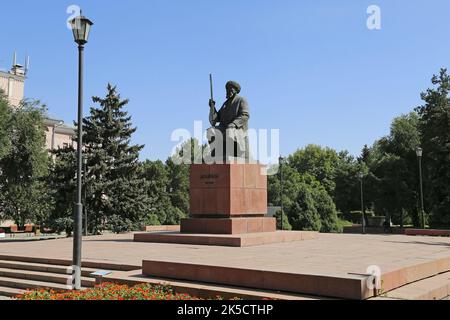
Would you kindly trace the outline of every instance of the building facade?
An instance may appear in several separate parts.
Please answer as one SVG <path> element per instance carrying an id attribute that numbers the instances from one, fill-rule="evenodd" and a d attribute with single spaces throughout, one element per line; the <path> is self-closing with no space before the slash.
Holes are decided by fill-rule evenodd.
<path id="1" fill-rule="evenodd" d="M 9 72 L 1 71 L 0 69 L 0 88 L 4 93 L 7 97 L 10 103 L 14 107 L 18 107 L 23 99 L 24 95 L 24 91 L 25 81 L 26 77 L 25 70 L 22 66 L 15 64 Z"/>
<path id="2" fill-rule="evenodd" d="M 49 151 L 57 149 L 71 146 L 76 147 L 76 143 L 74 141 L 73 137 L 75 136 L 75 132 L 76 128 L 68 125 L 63 122 L 64 121 L 47 118 L 44 122 L 46 129 L 46 149 Z"/>
<path id="3" fill-rule="evenodd" d="M 28 60 L 25 64 L 25 67 L 17 63 L 15 54 L 13 60 L 13 65 L 10 71 L 0 71 L 0 88 L 6 96 L 11 106 L 15 108 L 19 107 L 24 98 L 25 84 L 28 68 Z M 49 151 L 70 146 L 74 146 L 73 138 L 75 135 L 75 127 L 65 124 L 63 121 L 49 118 L 45 118 L 44 124 L 46 129 L 46 149 Z"/>

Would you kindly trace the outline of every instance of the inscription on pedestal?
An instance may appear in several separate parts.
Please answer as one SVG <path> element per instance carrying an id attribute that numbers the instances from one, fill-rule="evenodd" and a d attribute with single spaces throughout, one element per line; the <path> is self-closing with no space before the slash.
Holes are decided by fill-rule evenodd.
<path id="1" fill-rule="evenodd" d="M 217 180 L 219 179 L 219 175 L 217 174 L 205 174 L 200 177 L 201 180 L 204 185 L 208 185 L 210 186 L 215 185 Z"/>

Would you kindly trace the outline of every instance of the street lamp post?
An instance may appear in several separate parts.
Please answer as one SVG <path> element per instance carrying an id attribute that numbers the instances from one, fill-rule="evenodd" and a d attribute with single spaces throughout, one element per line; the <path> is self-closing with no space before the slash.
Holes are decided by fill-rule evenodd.
<path id="1" fill-rule="evenodd" d="M 283 221 L 284 219 L 284 205 L 283 201 L 284 189 L 283 165 L 284 159 L 285 158 L 281 157 L 279 159 L 280 178 L 280 198 L 281 216 L 281 231 L 285 230 L 284 229 Z"/>
<path id="2" fill-rule="evenodd" d="M 73 290 L 81 290 L 81 258 L 82 236 L 82 214 L 83 210 L 82 199 L 82 160 L 83 131 L 82 127 L 83 113 L 83 60 L 84 46 L 88 41 L 90 29 L 93 24 L 90 20 L 83 16 L 80 11 L 80 16 L 76 17 L 71 22 L 72 29 L 75 41 L 78 45 L 79 59 L 78 82 L 78 119 L 77 142 L 77 187 L 75 209 L 73 252 Z"/>
<path id="3" fill-rule="evenodd" d="M 419 147 L 416 150 L 417 158 L 418 156 L 419 168 L 420 187 L 421 207 L 421 214 L 422 224 L 422 228 L 425 229 L 424 206 L 423 184 L 422 167 L 422 163 L 423 149 Z"/>
<path id="4" fill-rule="evenodd" d="M 83 157 L 83 166 L 84 176 L 83 174 L 84 180 L 84 222 L 85 236 L 88 236 L 88 232 L 87 207 L 87 182 L 86 184 L 87 178 L 87 156 Z"/>
<path id="5" fill-rule="evenodd" d="M 362 217 L 362 231 L 364 235 L 366 232 L 366 224 L 364 200 L 363 185 L 364 174 L 361 172 L 359 175 L 360 180 L 361 198 Z"/>

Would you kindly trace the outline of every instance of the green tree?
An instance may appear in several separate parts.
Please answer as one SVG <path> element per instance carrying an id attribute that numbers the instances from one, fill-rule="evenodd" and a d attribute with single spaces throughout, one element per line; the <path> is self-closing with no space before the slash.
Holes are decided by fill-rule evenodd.
<path id="1" fill-rule="evenodd" d="M 320 231 L 324 233 L 338 233 L 343 232 L 339 221 L 337 210 L 332 198 L 322 186 L 317 186 L 313 191 L 312 196 L 313 194 L 314 204 L 316 209 L 320 217 L 321 226 Z"/>
<path id="2" fill-rule="evenodd" d="M 369 161 L 371 153 L 371 151 L 367 144 L 365 146 L 364 144 L 363 151 L 362 149 L 361 155 L 358 159 L 358 162 L 367 164 L 368 160 Z"/>
<path id="3" fill-rule="evenodd" d="M 11 139 L 10 141 L 12 111 L 11 107 L 9 105 L 8 101 L 0 88 L 0 159 L 2 158 L 10 152 L 11 144 Z"/>
<path id="4" fill-rule="evenodd" d="M 89 191 L 87 201 L 91 231 L 98 233 L 102 231 L 109 218 L 115 221 L 117 217 L 130 221 L 134 224 L 138 224 L 150 211 L 151 200 L 148 196 L 147 189 L 147 181 L 139 161 L 139 152 L 145 147 L 141 145 L 131 145 L 131 139 L 136 130 L 132 125 L 131 118 L 123 108 L 128 104 L 129 100 L 122 100 L 115 87 L 108 84 L 106 98 L 93 97 L 93 102 L 100 105 L 96 108 L 91 108 L 89 116 L 82 121 L 85 132 L 84 142 L 87 159 L 87 187 Z"/>
<path id="5" fill-rule="evenodd" d="M 275 216 L 277 223 L 277 229 L 280 230 L 282 229 L 286 231 L 290 231 L 293 229 L 291 223 L 290 225 L 289 219 L 285 211 L 282 217 L 282 214 L 281 216 L 282 211 L 280 210 L 278 210 L 275 215 Z M 283 221 L 283 225 L 282 226 L 281 221 Z"/>
<path id="6" fill-rule="evenodd" d="M 189 175 L 189 165 L 183 164 L 179 164 L 175 163 L 171 157 L 166 161 L 167 173 L 168 171 L 169 182 L 167 190 L 170 194 L 170 198 L 171 206 L 178 209 L 182 212 L 184 217 L 188 216 L 190 206 L 189 193 L 190 188 Z M 170 217 L 174 213 L 179 214 L 179 211 L 170 210 L 170 212 L 167 212 L 167 220 L 178 222 L 176 218 Z"/>
<path id="7" fill-rule="evenodd" d="M 345 216 L 356 210 L 360 210 L 361 206 L 360 199 L 360 185 L 358 175 L 361 170 L 361 166 L 356 159 L 346 151 L 338 153 L 339 158 L 335 173 L 335 182 L 334 201 L 337 208 Z"/>
<path id="8" fill-rule="evenodd" d="M 406 222 L 412 222 L 416 225 L 419 225 L 418 212 L 418 204 L 419 196 L 418 189 L 419 185 L 418 178 L 417 159 L 415 151 L 420 144 L 419 126 L 419 116 L 415 113 L 411 113 L 394 119 L 391 126 L 391 131 L 389 135 L 377 141 L 372 149 L 368 164 L 370 169 L 370 173 L 366 180 L 366 194 L 369 194 L 374 203 L 376 213 L 393 219 L 394 223 L 403 225 Z"/>
<path id="9" fill-rule="evenodd" d="M 1 199 L 3 210 L 6 217 L 15 221 L 18 225 L 22 227 L 27 223 L 39 223 L 45 220 L 51 209 L 51 203 L 45 177 L 48 173 L 49 156 L 45 149 L 45 135 L 44 122 L 45 106 L 41 106 L 38 102 L 23 102 L 21 106 L 13 110 L 9 122 L 9 127 L 7 131 L 7 135 L 12 147 L 0 160 L 0 177 Z"/>
<path id="10" fill-rule="evenodd" d="M 299 188 L 297 196 L 291 205 L 288 207 L 287 212 L 289 216 L 289 220 L 294 230 L 317 231 L 321 231 L 322 225 L 320 215 L 315 205 L 315 201 L 312 189 L 311 187 L 304 183 L 302 183 L 298 186 Z"/>
<path id="11" fill-rule="evenodd" d="M 329 148 L 325 148 L 315 145 L 308 145 L 306 148 L 297 150 L 296 152 L 289 157 L 289 164 L 296 169 L 301 175 L 306 174 L 312 175 L 317 180 L 324 186 L 329 195 L 333 195 L 336 186 L 335 184 L 336 168 L 339 161 L 339 157 L 335 150 Z"/>
<path id="12" fill-rule="evenodd" d="M 144 176 L 148 183 L 148 190 L 147 188 L 148 197 L 152 200 L 151 209 L 145 220 L 145 225 L 153 225 L 166 224 L 169 212 L 172 211 L 171 194 L 169 184 L 169 174 L 165 164 L 161 161 L 150 161 L 148 160 L 143 163 Z"/>
<path id="13" fill-rule="evenodd" d="M 425 170 L 425 188 L 428 200 L 427 203 L 431 212 L 431 222 L 433 226 L 440 227 L 450 227 L 450 162 L 450 100 L 449 96 L 450 84 L 450 77 L 445 69 L 441 69 L 439 75 L 433 76 L 432 83 L 434 87 L 421 94 L 421 97 L 425 104 L 417 108 L 420 118 L 420 129 L 422 144 L 424 155 L 423 161 Z"/>
<path id="14" fill-rule="evenodd" d="M 169 180 L 168 189 L 172 206 L 168 212 L 166 223 L 170 225 L 180 223 L 181 219 L 187 217 L 190 211 L 190 197 L 189 193 L 190 189 L 190 177 L 189 172 L 191 163 L 202 163 L 201 158 L 205 146 L 201 146 L 198 140 L 194 139 L 191 139 L 181 144 L 176 150 L 172 156 L 167 159 L 166 164 Z"/>
<path id="15" fill-rule="evenodd" d="M 338 217 L 336 208 L 331 197 L 326 190 L 316 178 L 309 173 L 300 174 L 291 162 L 292 157 L 289 157 L 288 161 L 283 167 L 283 204 L 290 224 L 294 230 L 310 230 L 326 232 L 339 232 L 340 230 Z M 278 206 L 281 204 L 280 197 L 281 190 L 280 183 L 280 174 L 269 176 L 268 181 L 269 182 L 268 191 L 269 203 Z"/>
<path id="16" fill-rule="evenodd" d="M 75 150 L 71 145 L 70 147 L 59 149 L 52 151 L 54 159 L 50 166 L 50 173 L 48 177 L 48 181 L 49 189 L 52 190 L 52 196 L 54 203 L 54 208 L 48 218 L 47 225 L 58 232 L 66 232 L 68 236 L 72 233 L 74 220 L 73 217 L 73 213 L 75 200 L 76 180 L 76 155 Z"/>
<path id="17" fill-rule="evenodd" d="M 11 143 L 10 136 L 12 131 L 10 126 L 11 124 L 12 111 L 7 99 L 2 90 L 0 88 L 0 163 L 4 156 L 10 153 Z M 0 221 L 1 221 L 6 219 L 5 212 L 3 206 L 4 201 L 3 199 L 4 195 L 2 186 L 0 184 Z M 1 178 L 3 169 L 4 168 L 0 167 L 0 180 Z"/>
<path id="18" fill-rule="evenodd" d="M 303 181 L 302 176 L 288 163 L 283 166 L 283 204 L 285 208 L 291 206 L 294 202 L 297 196 L 299 191 L 300 185 Z M 278 171 L 278 174 L 268 176 L 268 202 L 275 206 L 280 206 L 281 204 L 280 197 L 281 189 L 280 175 Z"/>

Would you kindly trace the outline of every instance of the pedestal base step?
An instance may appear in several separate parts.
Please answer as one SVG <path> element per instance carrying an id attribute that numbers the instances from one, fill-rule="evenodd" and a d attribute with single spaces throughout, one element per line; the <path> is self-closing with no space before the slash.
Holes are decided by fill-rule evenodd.
<path id="1" fill-rule="evenodd" d="M 344 299 L 361 300 L 373 297 L 375 291 L 367 287 L 368 281 L 368 275 L 354 275 L 342 273 L 318 274 L 313 273 L 291 272 L 287 272 L 264 269 L 264 266 L 255 264 L 252 268 L 231 267 L 220 264 L 196 264 L 184 262 L 149 260 L 143 260 L 142 274 L 147 277 L 156 277 L 166 279 L 171 279 L 213 284 L 217 285 L 236 286 L 264 290 L 268 290 L 312 295 L 320 297 L 327 297 Z"/>
<path id="2" fill-rule="evenodd" d="M 172 232 L 150 233 L 134 234 L 134 241 L 137 242 L 162 243 L 181 244 L 198 245 L 219 246 L 240 247 L 256 246 L 276 243 L 290 242 L 314 239 L 318 237 L 318 233 L 314 232 L 279 231 L 277 232 L 255 233 L 250 234 L 232 235 L 195 234 L 176 233 Z"/>
<path id="3" fill-rule="evenodd" d="M 276 219 L 267 217 L 252 217 L 250 218 L 230 218 L 216 219 L 218 218 L 210 219 L 205 218 L 193 219 L 183 219 L 181 223 L 181 233 L 200 234 L 217 234 L 232 235 L 253 233 L 276 232 Z"/>

